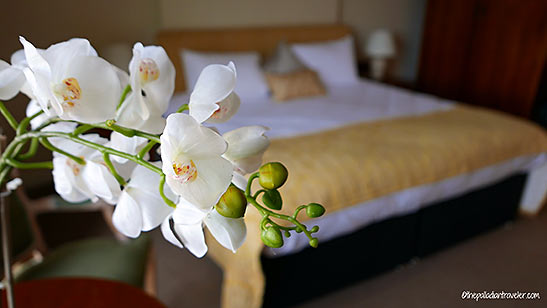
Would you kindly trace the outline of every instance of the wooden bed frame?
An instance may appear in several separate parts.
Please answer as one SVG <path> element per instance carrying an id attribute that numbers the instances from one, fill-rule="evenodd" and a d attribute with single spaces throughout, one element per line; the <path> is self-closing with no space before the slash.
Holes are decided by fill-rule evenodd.
<path id="1" fill-rule="evenodd" d="M 175 92 L 186 91 L 186 84 L 184 78 L 184 70 L 180 55 L 182 49 L 188 49 L 197 51 L 216 52 L 232 52 L 255 51 L 259 52 L 263 58 L 273 53 L 279 41 L 284 40 L 289 43 L 331 40 L 341 38 L 351 33 L 350 28 L 344 25 L 336 24 L 338 25 L 323 25 L 301 26 L 246 28 L 199 30 L 177 30 L 163 31 L 158 34 L 158 43 L 164 47 L 176 68 L 176 73 Z"/>
<path id="2" fill-rule="evenodd" d="M 502 180 L 495 184 L 427 207 L 418 212 L 399 217 L 392 218 L 367 226 L 348 235 L 323 243 L 316 249 L 307 249 L 298 253 L 277 258 L 262 257 L 262 266 L 266 279 L 266 289 L 264 295 L 264 307 L 277 307 L 286 306 L 288 302 L 295 304 L 309 299 L 313 296 L 337 289 L 355 281 L 378 274 L 414 258 L 427 255 L 449 245 L 499 225 L 516 217 L 518 205 L 526 176 L 521 174 Z M 186 87 L 180 55 L 182 48 L 200 51 L 221 52 L 257 51 L 264 57 L 271 54 L 280 40 L 291 42 L 307 42 L 337 39 L 351 33 L 351 29 L 343 25 L 317 25 L 315 26 L 300 26 L 198 30 L 164 31 L 158 34 L 158 43 L 164 47 L 176 67 L 176 91 L 184 91 Z M 359 243 L 367 243 L 366 247 L 376 247 L 372 250 L 362 249 L 350 255 L 337 253 L 342 249 L 354 249 Z M 317 266 L 322 266 L 325 271 L 315 272 L 307 271 L 306 263 L 311 257 L 317 262 Z M 299 277 L 306 277 L 308 288 L 302 290 L 302 285 L 291 285 Z"/>

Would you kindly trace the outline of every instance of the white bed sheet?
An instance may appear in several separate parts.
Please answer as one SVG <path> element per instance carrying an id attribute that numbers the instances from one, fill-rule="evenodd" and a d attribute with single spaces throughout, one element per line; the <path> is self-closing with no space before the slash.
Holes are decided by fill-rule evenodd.
<path id="1" fill-rule="evenodd" d="M 440 110 L 446 110 L 452 108 L 452 102 L 429 95 L 417 93 L 373 82 L 363 80 L 358 85 L 335 87 L 329 88 L 327 96 L 295 100 L 281 103 L 273 101 L 270 97 L 241 97 L 241 105 L 237 114 L 228 122 L 214 125 L 222 133 L 242 126 L 255 125 L 263 125 L 271 129 L 267 134 L 270 138 L 287 137 L 317 132 L 359 122 L 410 115 L 418 115 Z M 174 96 L 167 113 L 175 112 L 181 104 L 188 102 L 188 94 L 183 93 Z"/>
<path id="2" fill-rule="evenodd" d="M 242 102 L 239 112 L 227 123 L 214 125 L 222 133 L 247 125 L 264 125 L 271 129 L 267 134 L 271 139 L 309 134 L 354 123 L 406 116 L 424 114 L 453 108 L 454 102 L 369 81 L 363 80 L 357 85 L 329 88 L 327 96 L 298 100 L 282 103 L 275 102 L 266 97 L 241 97 Z M 322 230 L 316 234 L 320 241 L 325 241 L 342 236 L 381 220 L 414 212 L 425 206 L 460 195 L 496 182 L 506 177 L 519 172 L 526 172 L 547 164 L 547 153 L 515 158 L 502 163 L 430 184 L 414 187 L 349 207 L 342 211 L 332 213 L 312 221 Z M 297 252 L 308 247 L 308 240 L 304 234 L 295 234 L 286 240 L 284 246 L 276 249 L 266 248 L 263 253 L 270 256 L 282 256 Z M 178 94 L 172 100 L 168 113 L 174 112 L 182 104 L 188 102 L 188 94 Z"/>

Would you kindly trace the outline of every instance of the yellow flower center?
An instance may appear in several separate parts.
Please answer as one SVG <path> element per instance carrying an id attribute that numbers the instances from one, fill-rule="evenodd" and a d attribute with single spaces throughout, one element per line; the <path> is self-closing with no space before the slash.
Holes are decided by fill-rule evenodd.
<path id="1" fill-rule="evenodd" d="M 193 181 L 197 178 L 198 172 L 196 167 L 193 161 L 191 160 L 187 163 L 183 163 L 173 162 L 172 166 L 175 174 L 175 179 L 176 179 L 183 183 L 188 183 Z"/>
<path id="2" fill-rule="evenodd" d="M 139 69 L 139 76 L 142 83 L 143 84 L 153 81 L 157 80 L 159 78 L 160 72 L 158 66 L 154 60 L 149 58 L 145 58 L 140 61 L 138 69 Z"/>
<path id="3" fill-rule="evenodd" d="M 69 158 L 67 158 L 66 163 L 67 167 L 68 165 L 70 169 L 71 167 L 72 173 L 73 171 L 74 176 L 78 176 L 80 174 L 81 170 L 81 165 L 76 162 L 73 160 Z M 79 157 L 83 159 L 85 158 L 81 157 Z"/>
<path id="4" fill-rule="evenodd" d="M 60 98 L 64 101 L 62 102 L 63 108 L 70 108 L 74 107 L 76 103 L 81 97 L 81 88 L 76 78 L 65 78 L 61 83 L 56 85 L 54 91 Z"/>

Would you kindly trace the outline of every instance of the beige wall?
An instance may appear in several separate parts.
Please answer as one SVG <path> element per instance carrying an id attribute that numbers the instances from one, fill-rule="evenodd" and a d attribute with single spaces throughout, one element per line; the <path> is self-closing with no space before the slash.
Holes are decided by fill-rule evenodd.
<path id="1" fill-rule="evenodd" d="M 202 28 L 256 26 L 266 25 L 334 23 L 340 20 L 354 29 L 359 49 L 362 50 L 367 37 L 375 28 L 386 28 L 394 32 L 397 41 L 399 54 L 393 64 L 392 73 L 399 79 L 410 82 L 415 80 L 426 0 L 280 0 L 276 1 L 266 0 L 203 0 L 199 1 L 189 0 L 160 0 L 161 14 L 161 27 L 165 29 L 182 28 Z M 364 55 L 359 55 L 359 59 L 365 59 Z"/>
<path id="2" fill-rule="evenodd" d="M 367 37 L 374 29 L 381 28 L 385 28 L 391 30 L 395 35 L 397 44 L 398 52 L 393 73 L 400 79 L 409 82 L 415 81 L 419 56 L 423 21 L 425 13 L 426 0 L 343 0 L 343 21 L 354 28 L 358 44 L 364 46 Z"/>
<path id="3" fill-rule="evenodd" d="M 265 25 L 304 24 L 331 23 L 336 22 L 336 0 L 230 0 L 202 0 L 198 1 L 190 0 L 161 0 L 162 28 L 191 28 L 224 27 L 258 26 Z"/>

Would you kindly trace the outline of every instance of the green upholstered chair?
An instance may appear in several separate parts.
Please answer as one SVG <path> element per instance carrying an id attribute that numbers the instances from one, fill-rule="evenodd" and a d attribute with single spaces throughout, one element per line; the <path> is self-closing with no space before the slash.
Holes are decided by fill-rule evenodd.
<path id="1" fill-rule="evenodd" d="M 92 238 L 70 242 L 44 254 L 42 262 L 26 262 L 15 272 L 15 282 L 42 278 L 65 277 L 88 277 L 101 278 L 120 281 L 143 288 L 149 293 L 155 294 L 155 284 L 153 280 L 154 270 L 150 237 L 145 234 L 137 239 L 133 240 L 120 241 L 114 238 Z M 29 214 L 28 207 L 33 206 L 19 189 L 17 193 L 9 197 L 9 206 L 12 243 L 12 254 L 15 260 L 27 259 L 31 252 L 37 250 L 43 250 L 42 239 L 32 214 Z"/>

